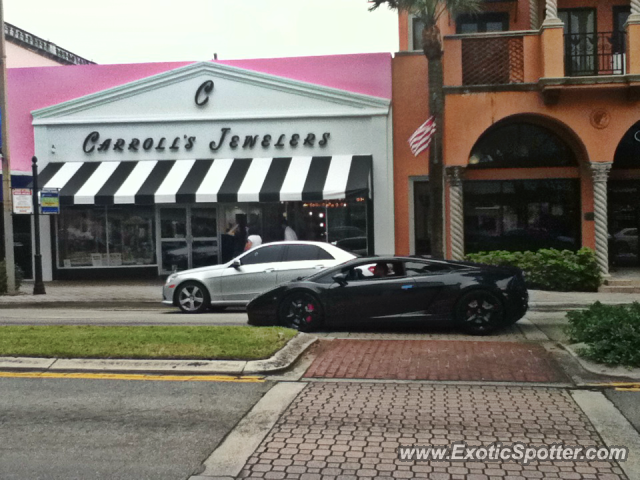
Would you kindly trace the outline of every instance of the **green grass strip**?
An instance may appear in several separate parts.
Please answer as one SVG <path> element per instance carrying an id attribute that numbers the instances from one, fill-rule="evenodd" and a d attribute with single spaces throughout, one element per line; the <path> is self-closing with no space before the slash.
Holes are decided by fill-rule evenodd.
<path id="1" fill-rule="evenodd" d="M 179 326 L 136 326 L 120 327 L 98 326 L 0 326 L 0 356 L 54 357 L 61 358 L 138 358 L 247 360 L 268 358 L 283 347 L 297 333 L 293 330 L 280 327 L 208 326 L 183 327 Z"/>

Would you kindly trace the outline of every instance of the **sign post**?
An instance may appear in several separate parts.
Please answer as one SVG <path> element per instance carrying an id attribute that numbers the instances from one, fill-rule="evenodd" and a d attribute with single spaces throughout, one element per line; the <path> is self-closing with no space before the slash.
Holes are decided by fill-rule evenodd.
<path id="1" fill-rule="evenodd" d="M 13 214 L 33 214 L 32 193 L 32 189 L 22 188 L 12 188 L 13 198 Z"/>
<path id="2" fill-rule="evenodd" d="M 56 189 L 42 189 L 40 193 L 40 205 L 42 214 L 60 214 L 59 191 Z"/>
<path id="3" fill-rule="evenodd" d="M 12 210 L 11 181 L 11 174 L 9 148 L 7 104 L 6 73 L 6 58 L 4 24 L 4 9 L 2 0 L 0 0 L 0 118 L 1 122 L 0 131 L 0 158 L 2 165 L 3 199 L 4 254 L 7 282 L 7 294 L 16 294 L 14 248 L 14 240 Z"/>
<path id="4" fill-rule="evenodd" d="M 38 182 L 37 157 L 33 156 L 32 161 L 33 189 L 32 201 L 34 218 L 35 249 L 34 262 L 34 286 L 33 295 L 46 294 L 42 276 L 42 258 L 40 248 L 40 231 L 39 216 L 38 193 Z"/>

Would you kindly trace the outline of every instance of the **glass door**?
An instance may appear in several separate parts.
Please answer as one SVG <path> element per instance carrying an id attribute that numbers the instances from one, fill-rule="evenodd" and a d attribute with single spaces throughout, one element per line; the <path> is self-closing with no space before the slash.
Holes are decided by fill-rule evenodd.
<path id="1" fill-rule="evenodd" d="M 218 264 L 217 212 L 215 208 L 199 207 L 189 207 L 190 231 L 191 254 L 191 268 L 195 268 Z"/>
<path id="2" fill-rule="evenodd" d="M 179 270 L 185 270 L 190 268 L 190 261 L 188 237 L 187 212 L 187 207 L 162 207 L 160 211 L 161 258 L 162 264 L 162 271 L 166 273 Z"/>
<path id="3" fill-rule="evenodd" d="M 217 217 L 215 208 L 183 206 L 185 207 L 160 207 L 160 231 L 162 272 L 166 273 L 217 264 L 218 258 Z"/>
<path id="4" fill-rule="evenodd" d="M 565 54 L 565 65 L 567 76 L 585 76 L 596 75 L 598 72 L 598 64 L 597 60 L 598 48 L 598 37 L 596 31 L 596 9 L 588 8 L 581 8 L 577 9 L 569 9 L 559 10 L 559 18 L 564 22 Z"/>

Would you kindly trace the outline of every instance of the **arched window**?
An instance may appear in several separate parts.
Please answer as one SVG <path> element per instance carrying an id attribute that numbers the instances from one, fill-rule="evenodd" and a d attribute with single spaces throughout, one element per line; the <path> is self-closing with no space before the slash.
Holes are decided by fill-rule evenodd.
<path id="1" fill-rule="evenodd" d="M 569 167 L 578 166 L 576 156 L 571 147 L 554 132 L 550 129 L 536 124 L 520 122 L 509 124 L 492 129 L 481 137 L 473 148 L 468 167 L 473 169 L 486 168 L 526 168 L 549 167 Z"/>
<path id="2" fill-rule="evenodd" d="M 614 157 L 613 168 L 640 168 L 640 122 L 636 122 L 625 134 L 619 144 L 615 152 Z"/>

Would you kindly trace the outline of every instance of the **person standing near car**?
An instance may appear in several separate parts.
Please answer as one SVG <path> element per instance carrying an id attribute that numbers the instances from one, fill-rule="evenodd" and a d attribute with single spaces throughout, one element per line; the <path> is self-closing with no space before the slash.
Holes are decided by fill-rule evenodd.
<path id="1" fill-rule="evenodd" d="M 282 223 L 282 227 L 284 230 L 284 240 L 287 241 L 294 241 L 298 240 L 297 234 L 295 232 L 288 224 L 287 220 L 283 218 Z"/>
<path id="2" fill-rule="evenodd" d="M 262 238 L 255 227 L 249 227 L 249 235 L 244 250 L 247 251 L 258 246 L 262 244 Z"/>

